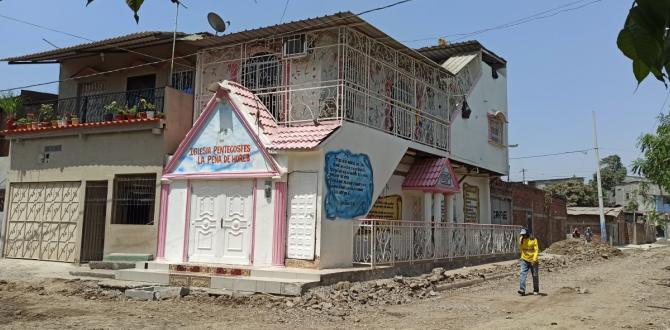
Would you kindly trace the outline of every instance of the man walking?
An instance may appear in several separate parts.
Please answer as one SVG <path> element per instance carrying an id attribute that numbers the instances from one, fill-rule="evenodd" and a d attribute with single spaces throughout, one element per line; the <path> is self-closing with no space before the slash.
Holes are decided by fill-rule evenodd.
<path id="1" fill-rule="evenodd" d="M 519 265 L 520 263 L 520 286 L 518 292 L 521 296 L 525 295 L 527 275 L 529 270 L 531 271 L 533 282 L 533 295 L 539 295 L 539 262 L 538 258 L 539 252 L 539 245 L 537 239 L 533 237 L 531 237 L 527 229 L 523 228 L 520 232 L 519 242 L 520 258 Z"/>

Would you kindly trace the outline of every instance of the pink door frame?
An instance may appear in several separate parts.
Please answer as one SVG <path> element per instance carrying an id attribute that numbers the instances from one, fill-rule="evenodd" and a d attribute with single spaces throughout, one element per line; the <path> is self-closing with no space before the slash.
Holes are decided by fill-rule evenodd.
<path id="1" fill-rule="evenodd" d="M 275 196 L 274 215 L 273 238 L 272 265 L 277 266 L 283 266 L 285 262 L 286 236 L 286 206 L 287 182 L 275 182 Z"/>

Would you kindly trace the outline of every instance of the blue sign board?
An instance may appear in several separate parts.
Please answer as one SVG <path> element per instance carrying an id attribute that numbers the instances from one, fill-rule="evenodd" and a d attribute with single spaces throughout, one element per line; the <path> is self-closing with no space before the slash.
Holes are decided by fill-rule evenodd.
<path id="1" fill-rule="evenodd" d="M 325 201 L 326 218 L 331 219 L 339 218 L 344 219 L 350 219 L 367 214 L 372 202 L 372 197 L 374 185 L 373 178 L 373 170 L 368 156 L 364 154 L 354 154 L 347 150 L 340 150 L 326 153 L 325 160 L 325 178 L 327 191 Z"/>

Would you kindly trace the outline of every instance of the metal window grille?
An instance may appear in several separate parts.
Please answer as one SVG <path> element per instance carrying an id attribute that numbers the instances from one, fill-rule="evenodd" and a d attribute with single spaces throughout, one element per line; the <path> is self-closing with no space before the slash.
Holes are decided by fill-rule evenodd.
<path id="1" fill-rule="evenodd" d="M 293 35 L 285 38 L 284 43 L 284 56 L 299 56 L 305 54 L 305 34 L 299 34 Z"/>
<path id="2" fill-rule="evenodd" d="M 501 144 L 503 144 L 503 122 L 500 120 L 496 118 L 489 118 L 489 140 L 494 143 Z"/>
<path id="3" fill-rule="evenodd" d="M 6 189 L 0 189 L 0 212 L 4 212 L 4 208 L 5 194 Z"/>
<path id="4" fill-rule="evenodd" d="M 193 94 L 194 82 L 194 71 L 190 70 L 186 71 L 182 71 L 173 73 L 171 79 L 171 87 L 181 91 L 189 94 Z"/>
<path id="5" fill-rule="evenodd" d="M 152 225 L 154 221 L 155 195 L 157 182 L 156 184 L 156 174 L 141 174 L 137 175 L 117 175 L 114 179 L 113 208 L 112 224 L 147 225 Z"/>

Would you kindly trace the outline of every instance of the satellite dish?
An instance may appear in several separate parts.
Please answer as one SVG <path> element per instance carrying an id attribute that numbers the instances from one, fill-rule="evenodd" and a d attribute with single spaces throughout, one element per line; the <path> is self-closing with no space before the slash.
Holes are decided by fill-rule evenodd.
<path id="1" fill-rule="evenodd" d="M 226 22 L 217 14 L 213 12 L 209 12 L 207 15 L 207 19 L 211 27 L 216 31 L 216 35 L 218 35 L 218 33 L 223 33 L 226 29 L 227 25 L 231 24 L 229 23 L 231 22 Z"/>

